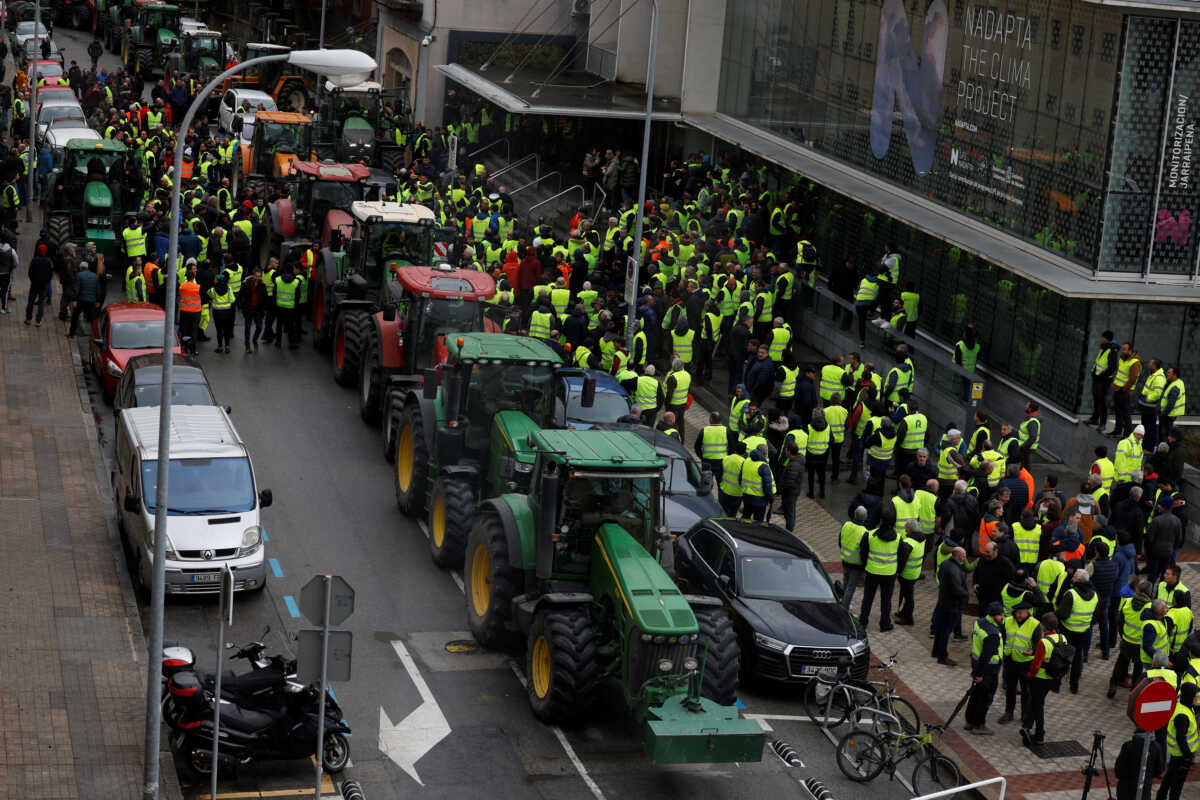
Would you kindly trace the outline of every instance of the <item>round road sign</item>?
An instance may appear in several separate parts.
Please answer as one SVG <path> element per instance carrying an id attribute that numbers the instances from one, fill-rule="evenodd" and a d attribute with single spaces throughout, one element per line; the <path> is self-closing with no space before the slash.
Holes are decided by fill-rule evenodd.
<path id="1" fill-rule="evenodd" d="M 1174 712 L 1176 703 L 1176 690 L 1166 680 L 1143 678 L 1133 689 L 1130 694 L 1127 707 L 1127 715 L 1142 731 L 1155 731 L 1165 726 Z"/>

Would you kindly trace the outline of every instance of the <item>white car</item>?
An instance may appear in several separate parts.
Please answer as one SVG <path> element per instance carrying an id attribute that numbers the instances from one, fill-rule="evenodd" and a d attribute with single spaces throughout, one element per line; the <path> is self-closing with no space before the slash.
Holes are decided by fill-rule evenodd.
<path id="1" fill-rule="evenodd" d="M 40 40 L 31 37 L 24 42 L 24 52 L 26 61 L 35 60 L 42 60 L 40 45 Z M 49 60 L 56 61 L 65 68 L 65 62 L 63 54 L 59 49 L 57 44 L 51 39 L 50 52 Z"/>
<path id="2" fill-rule="evenodd" d="M 218 124 L 221 131 L 232 134 L 234 118 L 240 116 L 242 123 L 240 137 L 242 142 L 249 142 L 252 134 L 254 117 L 260 105 L 264 111 L 278 111 L 277 107 L 273 98 L 268 94 L 258 90 L 234 88 L 226 91 L 219 105 L 218 114 Z M 236 112 L 239 107 L 244 107 L 247 111 L 240 115 Z"/>
<path id="3" fill-rule="evenodd" d="M 53 155 L 55 166 L 61 166 L 65 161 L 65 149 L 68 142 L 74 139 L 83 139 L 93 141 L 102 141 L 102 134 L 73 118 L 56 119 L 45 129 L 43 140 Z"/>
<path id="4" fill-rule="evenodd" d="M 72 120 L 82 127 L 87 127 L 86 117 L 82 108 L 76 100 L 72 97 L 68 103 L 64 97 L 61 101 L 56 98 L 53 102 L 39 103 L 37 114 L 38 136 L 44 138 L 49 124 L 62 120 Z"/>
<path id="5" fill-rule="evenodd" d="M 11 36 L 10 49 L 15 53 L 25 53 L 25 41 L 35 39 L 39 40 L 44 38 L 49 31 L 44 24 L 29 20 L 19 22 Z M 40 49 L 38 52 L 40 57 Z"/>

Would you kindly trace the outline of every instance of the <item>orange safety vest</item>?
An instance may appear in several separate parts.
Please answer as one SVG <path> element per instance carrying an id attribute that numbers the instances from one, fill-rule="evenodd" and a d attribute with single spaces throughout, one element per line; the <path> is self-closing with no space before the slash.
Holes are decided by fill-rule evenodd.
<path id="1" fill-rule="evenodd" d="M 186 180 L 192 178 L 194 169 L 194 162 L 184 159 L 181 166 L 181 177 Z"/>
<path id="2" fill-rule="evenodd" d="M 200 286 L 194 281 L 189 280 L 183 283 L 179 288 L 180 300 L 179 307 L 180 313 L 201 313 L 202 309 L 201 305 Z"/>
<path id="3" fill-rule="evenodd" d="M 157 265 L 152 262 L 148 262 L 144 264 L 143 273 L 146 289 L 148 292 L 157 287 L 153 280 L 153 273 L 158 270 Z"/>
<path id="4" fill-rule="evenodd" d="M 985 544 L 990 541 L 995 528 L 999 520 L 989 522 L 985 520 L 981 520 L 980 524 L 978 542 L 981 553 Z"/>

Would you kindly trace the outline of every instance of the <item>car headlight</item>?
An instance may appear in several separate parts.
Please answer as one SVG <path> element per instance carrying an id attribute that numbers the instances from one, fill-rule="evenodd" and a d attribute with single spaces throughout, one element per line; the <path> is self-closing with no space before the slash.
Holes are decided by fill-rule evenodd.
<path id="1" fill-rule="evenodd" d="M 106 370 L 109 375 L 113 377 L 120 378 L 123 373 L 123 369 L 114 362 L 110 361 L 106 363 Z"/>
<path id="2" fill-rule="evenodd" d="M 168 560 L 177 560 L 177 554 L 169 537 L 166 535 L 164 543 L 164 557 Z"/>
<path id="3" fill-rule="evenodd" d="M 851 654 L 855 657 L 861 656 L 869 651 L 869 646 L 866 640 L 855 640 L 850 646 Z"/>
<path id="4" fill-rule="evenodd" d="M 787 643 L 769 636 L 759 633 L 754 633 L 754 640 L 756 644 L 767 649 L 783 652 L 787 649 L 788 645 Z"/>
<path id="5" fill-rule="evenodd" d="M 241 546 L 238 551 L 238 557 L 242 557 L 250 555 L 257 551 L 261 547 L 262 541 L 262 534 L 260 526 L 255 525 L 247 528 L 244 532 Z"/>

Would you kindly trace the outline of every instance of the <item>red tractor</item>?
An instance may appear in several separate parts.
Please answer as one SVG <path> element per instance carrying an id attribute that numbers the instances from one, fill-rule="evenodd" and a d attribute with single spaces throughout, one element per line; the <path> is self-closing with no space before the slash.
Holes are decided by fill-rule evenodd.
<path id="1" fill-rule="evenodd" d="M 315 240 L 319 240 L 323 247 L 339 253 L 343 250 L 342 243 L 350 238 L 355 223 L 349 211 L 353 202 L 363 200 L 365 183 L 371 175 L 370 168 L 357 164 L 340 164 L 294 161 L 289 176 L 296 181 L 291 196 L 277 200 L 270 207 L 271 245 L 268 252 L 277 254 L 283 264 L 294 247 L 306 248 Z"/>
<path id="2" fill-rule="evenodd" d="M 389 264 L 385 299 L 380 310 L 372 312 L 365 308 L 346 308 L 339 316 L 333 349 L 342 349 L 346 356 L 352 349 L 359 374 L 359 407 L 362 418 L 370 424 L 378 424 L 383 416 L 383 403 L 392 376 L 409 376 L 417 383 L 421 382 L 422 371 L 443 363 L 447 360 L 446 334 L 477 331 L 499 332 L 495 324 L 484 316 L 483 301 L 495 295 L 495 284 L 490 275 L 474 270 L 454 269 L 445 264 L 432 267 Z M 390 441 L 384 448 L 390 450 Z"/>

